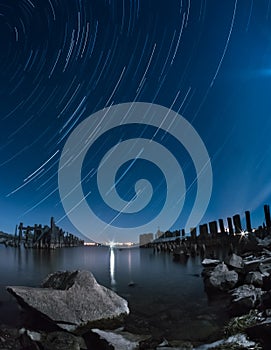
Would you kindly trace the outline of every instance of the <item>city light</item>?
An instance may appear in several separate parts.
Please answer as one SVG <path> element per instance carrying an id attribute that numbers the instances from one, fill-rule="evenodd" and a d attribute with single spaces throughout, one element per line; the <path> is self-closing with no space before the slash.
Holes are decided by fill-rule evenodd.
<path id="1" fill-rule="evenodd" d="M 115 242 L 113 241 L 109 241 L 109 244 L 110 248 L 114 248 L 115 244 Z"/>

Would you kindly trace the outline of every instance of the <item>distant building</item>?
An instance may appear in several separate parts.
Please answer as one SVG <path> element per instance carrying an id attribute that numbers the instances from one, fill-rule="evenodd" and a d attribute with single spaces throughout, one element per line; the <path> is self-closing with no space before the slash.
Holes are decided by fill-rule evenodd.
<path id="1" fill-rule="evenodd" d="M 157 239 L 161 237 L 161 236 L 165 233 L 161 231 L 159 227 L 155 235 L 155 239 Z"/>
<path id="2" fill-rule="evenodd" d="M 139 242 L 140 246 L 142 246 L 146 245 L 151 242 L 153 241 L 154 237 L 153 233 L 147 233 L 145 234 L 141 234 L 139 237 Z"/>

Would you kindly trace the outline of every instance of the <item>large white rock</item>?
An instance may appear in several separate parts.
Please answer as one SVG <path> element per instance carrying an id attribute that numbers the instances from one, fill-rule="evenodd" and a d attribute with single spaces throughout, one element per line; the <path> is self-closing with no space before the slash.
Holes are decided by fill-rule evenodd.
<path id="1" fill-rule="evenodd" d="M 128 314 L 129 310 L 127 301 L 119 296 L 114 292 L 98 283 L 90 271 L 77 271 L 67 272 L 57 272 L 47 277 L 41 288 L 35 288 L 19 286 L 10 286 L 6 289 L 17 298 L 21 302 L 45 315 L 60 327 L 70 331 L 74 331 L 80 327 L 100 321 L 104 322 L 118 318 L 123 315 Z"/>

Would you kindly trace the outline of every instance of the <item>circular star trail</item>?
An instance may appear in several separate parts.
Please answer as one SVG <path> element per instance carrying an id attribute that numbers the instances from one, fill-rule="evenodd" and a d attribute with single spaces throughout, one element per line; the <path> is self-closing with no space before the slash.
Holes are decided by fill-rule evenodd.
<path id="1" fill-rule="evenodd" d="M 14 233 L 15 225 L 21 221 L 27 224 L 47 223 L 53 215 L 59 225 L 70 232 L 77 232 L 68 219 L 61 203 L 58 186 L 58 169 L 61 153 L 69 136 L 82 121 L 97 111 L 120 103 L 143 102 L 164 106 L 182 115 L 197 130 L 209 153 L 213 170 L 213 193 L 202 223 L 251 209 L 255 223 L 262 219 L 262 204 L 271 202 L 271 147 L 269 143 L 271 103 L 270 95 L 271 79 L 271 1 L 250 1 L 174 0 L 169 2 L 149 0 L 76 0 L 72 1 L 56 0 L 28 0 L 0 1 L 0 62 L 1 66 L 0 93 L 1 123 L 0 168 L 1 180 L 0 184 L 1 230 Z M 185 227 L 187 217 L 193 206 L 196 190 L 194 165 L 184 152 L 181 160 L 186 182 L 190 184 L 182 214 L 171 228 L 178 229 Z M 86 159 L 82 175 L 91 182 L 91 159 Z M 132 199 L 128 180 L 127 187 L 120 190 L 123 198 Z M 101 145 L 110 143 L 116 136 L 112 134 L 106 136 Z M 164 201 L 159 197 L 152 210 L 157 211 Z M 121 177 L 132 164 L 128 164 L 117 175 Z M 126 138 L 124 129 L 118 140 Z M 86 193 L 91 190 L 86 183 Z"/>

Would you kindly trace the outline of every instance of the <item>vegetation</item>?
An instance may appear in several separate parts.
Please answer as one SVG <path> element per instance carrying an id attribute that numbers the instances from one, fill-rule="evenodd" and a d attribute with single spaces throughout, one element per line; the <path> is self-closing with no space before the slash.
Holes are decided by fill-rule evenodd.
<path id="1" fill-rule="evenodd" d="M 224 330 L 225 331 L 225 335 L 228 336 L 234 335 L 238 333 L 244 333 L 247 328 L 252 326 L 256 324 L 260 321 L 262 320 L 261 313 L 260 314 L 258 310 L 251 310 L 248 314 L 240 316 L 241 317 L 236 317 L 230 320 Z"/>

